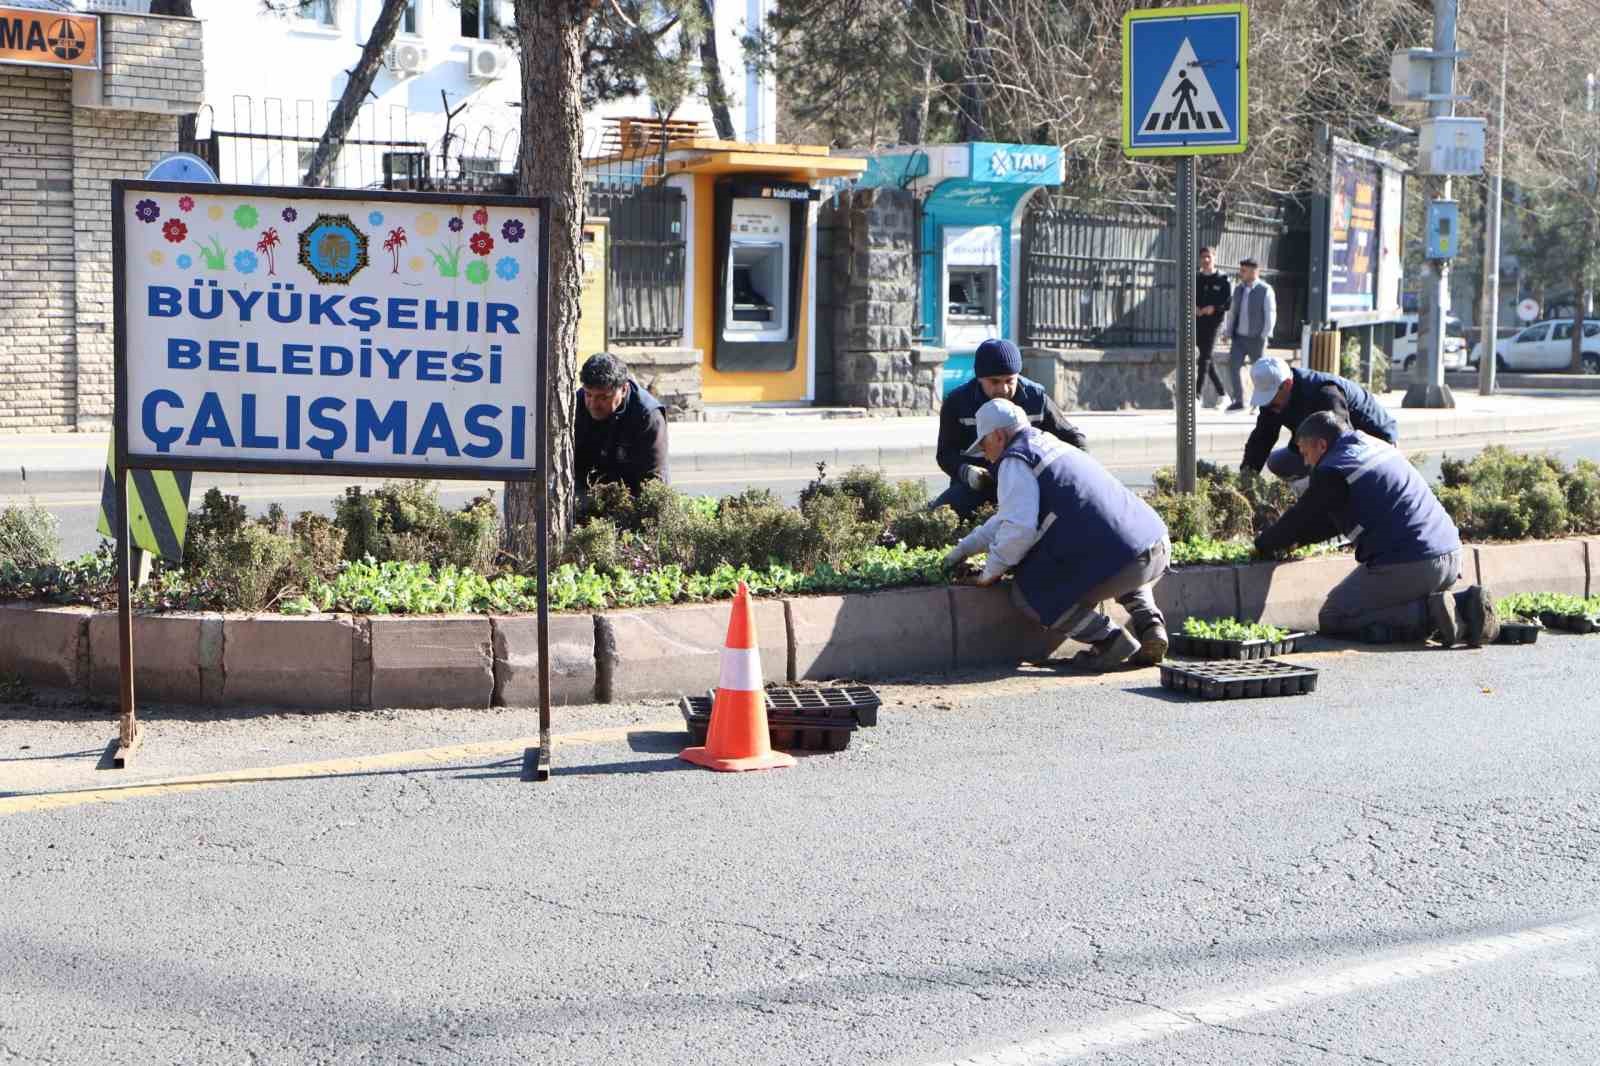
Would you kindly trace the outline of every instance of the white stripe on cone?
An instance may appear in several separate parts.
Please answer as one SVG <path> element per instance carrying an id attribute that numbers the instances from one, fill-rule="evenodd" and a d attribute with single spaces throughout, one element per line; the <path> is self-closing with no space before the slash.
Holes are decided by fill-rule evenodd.
<path id="1" fill-rule="evenodd" d="M 721 654 L 719 689 L 734 691 L 762 691 L 762 673 L 758 648 L 741 649 L 724 647 Z"/>

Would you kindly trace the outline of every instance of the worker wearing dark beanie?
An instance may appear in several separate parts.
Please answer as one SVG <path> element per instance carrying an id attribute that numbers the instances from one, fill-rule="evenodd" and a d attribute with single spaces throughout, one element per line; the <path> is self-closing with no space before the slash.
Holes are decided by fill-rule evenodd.
<path id="1" fill-rule="evenodd" d="M 1032 425 L 1086 451 L 1085 435 L 1066 418 L 1043 387 L 1022 375 L 1022 354 L 1015 343 L 1005 338 L 991 338 L 980 343 L 974 355 L 974 378 L 949 393 L 942 403 L 936 459 L 940 467 L 952 479 L 948 488 L 932 502 L 931 508 L 947 505 L 966 518 L 985 503 L 995 504 L 997 489 L 992 470 L 982 456 L 965 454 L 976 441 L 976 411 L 991 399 L 1007 399 L 1022 409 Z"/>

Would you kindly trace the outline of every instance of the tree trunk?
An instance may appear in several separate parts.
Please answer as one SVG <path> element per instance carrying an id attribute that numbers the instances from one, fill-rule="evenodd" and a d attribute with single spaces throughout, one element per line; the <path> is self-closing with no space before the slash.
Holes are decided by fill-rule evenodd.
<path id="1" fill-rule="evenodd" d="M 985 0 L 964 0 L 964 39 L 967 47 L 960 101 L 957 135 L 957 141 L 979 141 L 988 139 L 988 124 L 986 116 L 986 91 L 991 79 L 992 68 L 986 42 L 988 12 Z"/>
<path id="2" fill-rule="evenodd" d="M 385 52 L 392 42 L 407 7 L 407 0 L 384 0 L 384 4 L 370 33 L 361 55 L 347 82 L 310 161 L 303 183 L 310 188 L 328 186 L 339 151 L 371 89 Z"/>
<path id="3" fill-rule="evenodd" d="M 734 140 L 738 138 L 731 117 L 728 95 L 719 58 L 714 6 L 713 0 L 700 0 L 701 15 L 705 22 L 699 47 L 705 99 L 711 111 L 717 136 L 721 140 Z"/>
<path id="4" fill-rule="evenodd" d="M 1585 316 L 1585 284 L 1586 270 L 1580 270 L 1574 281 L 1574 306 L 1570 350 L 1569 369 L 1573 372 L 1581 372 L 1583 368 L 1582 359 L 1582 347 Z"/>
<path id="5" fill-rule="evenodd" d="M 584 23 L 589 6 L 581 0 L 516 0 L 516 27 L 520 48 L 523 105 L 518 188 L 523 195 L 549 197 L 550 259 L 548 285 L 550 394 L 545 423 L 549 444 L 548 497 L 553 554 L 572 526 L 575 501 L 572 442 L 581 269 L 580 249 L 584 199 L 581 165 L 582 123 L 581 78 Z M 503 547 L 512 556 L 531 563 L 536 551 L 536 507 L 532 484 L 519 482 L 506 484 Z"/>
<path id="6" fill-rule="evenodd" d="M 919 82 L 902 106 L 899 125 L 899 143 L 905 145 L 916 145 L 924 142 L 926 135 L 933 70 L 932 56 L 926 56 L 918 62 Z"/>

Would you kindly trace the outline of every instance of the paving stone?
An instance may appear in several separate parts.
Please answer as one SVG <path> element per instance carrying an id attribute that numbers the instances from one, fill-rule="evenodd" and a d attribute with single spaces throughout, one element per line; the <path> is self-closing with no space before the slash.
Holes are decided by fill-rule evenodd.
<path id="1" fill-rule="evenodd" d="M 406 707 L 488 708 L 494 694 L 494 665 L 491 624 L 487 616 L 475 615 L 428 617 L 371 617 L 371 704 L 374 709 Z"/>
<path id="2" fill-rule="evenodd" d="M 347 710 L 350 706 L 356 620 L 345 616 L 294 617 L 265 615 L 227 618 L 223 623 L 223 680 L 221 701 L 227 705 Z"/>
<path id="3" fill-rule="evenodd" d="M 220 642 L 203 630 L 222 626 L 221 615 L 185 614 L 133 614 L 134 679 L 136 699 L 204 706 L 208 687 L 214 689 L 214 679 L 203 676 L 203 669 L 219 670 L 222 662 L 203 653 L 219 650 Z M 114 703 L 120 700 L 120 664 L 118 614 L 114 611 L 95 612 L 88 625 L 90 654 L 89 693 L 96 699 Z"/>
<path id="4" fill-rule="evenodd" d="M 1588 595 L 1588 573 L 1586 545 L 1583 540 L 1566 540 L 1480 546 L 1476 548 L 1478 580 L 1495 597 L 1522 592 L 1552 592 L 1583 596 Z"/>
<path id="5" fill-rule="evenodd" d="M 563 614 L 548 616 L 548 636 L 550 655 L 550 697 L 552 704 L 582 704 L 596 701 L 595 617 L 588 614 Z M 538 668 L 539 664 L 537 616 L 512 615 L 492 617 L 495 673 L 494 704 L 504 706 L 537 706 L 539 690 Z"/>
<path id="6" fill-rule="evenodd" d="M 602 636 L 600 653 L 609 669 L 609 700 L 623 700 L 651 696 L 696 695 L 716 687 L 720 674 L 721 654 L 729 625 L 730 603 L 720 603 L 613 612 L 597 615 Z M 789 680 L 789 640 L 783 602 L 773 600 L 752 601 L 764 681 L 782 684 Z"/>
<path id="7" fill-rule="evenodd" d="M 957 669 L 1044 661 L 1065 652 L 1071 642 L 1053 638 L 1045 627 L 1029 619 L 1012 603 L 1009 582 L 987 588 L 957 585 L 949 588 L 955 643 L 955 665 Z"/>
<path id="8" fill-rule="evenodd" d="M 16 672 L 33 685 L 61 689 L 80 689 L 85 685 L 89 646 L 88 622 L 93 613 L 89 608 L 39 606 L 28 604 L 0 604 L 0 673 Z"/>
<path id="9" fill-rule="evenodd" d="M 796 680 L 868 680 L 949 672 L 954 666 L 953 622 L 949 594 L 946 588 L 921 588 L 842 596 L 806 597 L 788 600 Z"/>

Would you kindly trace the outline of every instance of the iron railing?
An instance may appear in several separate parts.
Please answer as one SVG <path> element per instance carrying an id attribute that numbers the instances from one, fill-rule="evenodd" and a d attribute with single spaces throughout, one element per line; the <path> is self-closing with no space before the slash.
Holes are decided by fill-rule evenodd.
<path id="1" fill-rule="evenodd" d="M 685 198 L 682 190 L 649 182 L 597 182 L 588 187 L 587 208 L 589 216 L 609 218 L 610 228 L 608 343 L 640 345 L 672 345 L 684 336 L 684 292 L 686 261 Z"/>

